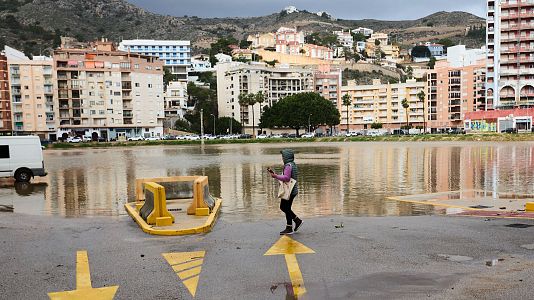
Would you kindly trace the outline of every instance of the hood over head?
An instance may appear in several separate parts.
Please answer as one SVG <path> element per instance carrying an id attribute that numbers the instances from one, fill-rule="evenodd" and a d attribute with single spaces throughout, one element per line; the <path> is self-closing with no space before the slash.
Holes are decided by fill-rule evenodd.
<path id="1" fill-rule="evenodd" d="M 291 149 L 285 149 L 281 151 L 282 156 L 284 164 L 290 163 L 294 161 L 294 151 Z"/>

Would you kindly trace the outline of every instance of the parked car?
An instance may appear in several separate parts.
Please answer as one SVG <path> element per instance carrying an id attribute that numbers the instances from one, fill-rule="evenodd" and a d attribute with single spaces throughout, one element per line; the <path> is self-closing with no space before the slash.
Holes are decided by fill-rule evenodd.
<path id="1" fill-rule="evenodd" d="M 17 182 L 28 182 L 35 176 L 46 176 L 47 174 L 45 170 L 41 145 L 39 137 L 35 136 L 19 136 L 15 137 L 0 137 L 0 177 L 9 177 L 13 176 Z"/>
<path id="2" fill-rule="evenodd" d="M 313 133 L 308 133 L 304 134 L 300 137 L 303 138 L 311 138 L 315 137 L 315 134 Z"/>
<path id="3" fill-rule="evenodd" d="M 284 137 L 280 134 L 274 134 L 276 135 L 272 135 L 271 138 L 282 138 Z"/>
<path id="4" fill-rule="evenodd" d="M 287 138 L 299 138 L 300 136 L 296 134 L 289 134 L 288 133 Z"/>
<path id="5" fill-rule="evenodd" d="M 140 136 L 136 136 L 132 137 L 130 137 L 129 136 L 128 141 L 143 141 L 144 139 L 144 137 Z"/>
<path id="6" fill-rule="evenodd" d="M 154 137 L 149 137 L 145 138 L 145 140 L 150 141 L 157 141 L 161 139 L 161 138 L 157 136 L 152 136 Z"/>
<path id="7" fill-rule="evenodd" d="M 269 137 L 265 134 L 261 134 L 257 136 L 257 139 L 265 139 Z"/>
<path id="8" fill-rule="evenodd" d="M 248 134 L 241 134 L 239 137 L 239 139 L 251 139 L 252 137 L 252 135 Z"/>
<path id="9" fill-rule="evenodd" d="M 344 134 L 346 135 L 344 136 L 349 137 L 353 137 L 361 135 L 361 132 L 351 131 L 348 132 Z"/>
<path id="10" fill-rule="evenodd" d="M 88 136 L 82 136 L 82 141 L 85 142 L 90 142 L 92 141 L 92 137 Z"/>
<path id="11" fill-rule="evenodd" d="M 501 131 L 501 133 L 509 133 L 514 134 L 518 133 L 517 128 L 508 128 L 506 129 Z"/>
<path id="12" fill-rule="evenodd" d="M 203 138 L 206 140 L 215 140 L 216 138 L 217 137 L 209 134 L 208 135 L 204 135 Z"/>
<path id="13" fill-rule="evenodd" d="M 67 137 L 67 142 L 70 143 L 78 143 L 82 142 L 82 139 L 79 137 L 69 137 L 68 139 Z"/>
<path id="14" fill-rule="evenodd" d="M 192 135 L 190 136 L 186 136 L 186 139 L 189 140 L 200 140 L 200 136 L 196 135 Z"/>
<path id="15" fill-rule="evenodd" d="M 447 132 L 449 134 L 465 134 L 465 131 L 461 128 L 450 128 L 452 129 L 448 129 Z"/>

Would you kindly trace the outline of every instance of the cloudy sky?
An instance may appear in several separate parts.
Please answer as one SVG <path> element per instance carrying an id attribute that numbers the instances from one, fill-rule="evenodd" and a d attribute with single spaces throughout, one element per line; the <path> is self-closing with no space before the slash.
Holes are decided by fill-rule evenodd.
<path id="1" fill-rule="evenodd" d="M 483 17 L 485 13 L 485 6 L 488 1 L 482 0 L 361 0 L 295 0 L 291 1 L 281 0 L 126 0 L 134 4 L 156 13 L 179 16 L 183 15 L 205 17 L 235 17 L 260 16 L 280 11 L 285 7 L 290 5 L 313 12 L 326 11 L 338 18 L 347 19 L 361 19 L 368 18 L 388 20 L 399 20 L 416 19 L 438 11 L 466 11 Z"/>

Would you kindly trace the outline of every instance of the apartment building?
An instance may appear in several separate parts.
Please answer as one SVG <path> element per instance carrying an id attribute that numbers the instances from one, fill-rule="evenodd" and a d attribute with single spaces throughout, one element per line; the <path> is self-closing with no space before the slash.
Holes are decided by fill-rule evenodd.
<path id="1" fill-rule="evenodd" d="M 138 39 L 134 40 L 123 40 L 119 45 L 119 50 L 133 53 L 137 53 L 148 56 L 154 56 L 159 58 L 159 60 L 163 62 L 164 66 L 174 74 L 176 80 L 187 81 L 188 77 L 188 69 L 191 63 L 191 45 L 190 41 L 170 40 L 141 40 Z"/>
<path id="2" fill-rule="evenodd" d="M 4 52 L 0 52 L 0 135 L 10 135 L 12 132 L 12 121 L 11 102 L 9 82 L 9 70 L 8 66 L 7 57 Z"/>
<path id="3" fill-rule="evenodd" d="M 242 123 L 247 133 L 252 133 L 252 124 L 258 125 L 260 119 L 262 108 L 266 105 L 271 106 L 284 97 L 304 92 L 314 92 L 314 74 L 313 70 L 303 68 L 283 67 L 272 68 L 260 63 L 247 64 L 234 62 L 234 63 L 219 64 L 216 66 L 217 74 L 217 90 L 219 117 L 232 117 Z M 244 94 L 257 93 L 262 92 L 265 96 L 265 103 L 252 106 L 241 107 L 239 104 L 239 95 Z M 252 109 L 254 109 L 254 122 L 252 118 Z"/>
<path id="4" fill-rule="evenodd" d="M 345 124 L 347 124 L 347 108 L 348 110 L 348 118 L 349 130 L 354 130 L 371 129 L 371 123 L 382 123 L 384 129 L 391 130 L 398 129 L 408 123 L 413 127 L 420 126 L 424 126 L 425 115 L 424 110 L 424 100 L 419 99 L 418 93 L 425 90 L 426 82 L 416 82 L 416 80 L 409 80 L 405 83 L 391 84 L 382 84 L 379 79 L 375 79 L 372 85 L 356 85 L 355 81 L 349 81 L 347 85 L 341 88 L 342 95 L 349 94 L 351 99 L 352 103 L 349 107 L 341 105 L 341 128 L 345 128 Z M 409 109 L 403 108 L 402 102 L 405 98 L 409 104 Z"/>
<path id="5" fill-rule="evenodd" d="M 8 59 L 10 83 L 10 90 L 12 98 L 12 104 L 13 132 L 17 135 L 37 135 L 42 139 L 56 140 L 57 136 L 54 89 L 55 83 L 52 58 L 46 57 L 35 57 L 31 60 L 27 58 L 23 59 Z"/>
<path id="6" fill-rule="evenodd" d="M 280 27 L 275 34 L 276 48 L 276 52 L 286 54 L 295 55 L 299 55 L 303 45 L 305 41 L 305 35 L 303 31 L 299 31 L 295 28 Z"/>
<path id="7" fill-rule="evenodd" d="M 276 47 L 276 37 L 274 33 L 256 33 L 258 34 L 250 35 L 247 37 L 247 41 L 251 43 L 251 48 L 255 49 L 260 48 L 271 48 Z"/>
<path id="8" fill-rule="evenodd" d="M 326 60 L 333 60 L 334 58 L 334 51 L 328 47 L 320 46 L 312 44 L 304 44 L 301 49 L 302 49 L 302 55 L 308 57 L 312 58 L 316 58 Z"/>
<path id="9" fill-rule="evenodd" d="M 339 41 L 341 45 L 346 48 L 353 49 L 354 44 L 354 40 L 352 35 L 349 31 L 345 31 L 341 30 L 343 31 L 334 31 L 333 34 L 335 34 L 337 37 L 338 43 Z"/>
<path id="10" fill-rule="evenodd" d="M 315 92 L 319 94 L 325 98 L 329 100 L 340 110 L 341 100 L 342 73 L 340 69 L 335 69 L 328 65 L 320 65 L 315 72 L 314 76 L 314 80 Z"/>
<path id="11" fill-rule="evenodd" d="M 429 71 L 427 75 L 427 102 L 426 107 L 428 116 L 427 126 L 428 130 L 433 133 L 445 130 L 451 128 L 463 128 L 463 123 L 466 113 L 486 109 L 485 88 L 485 60 L 479 60 L 477 63 L 463 66 L 453 66 L 449 61 L 437 61 L 434 69 Z"/>
<path id="12" fill-rule="evenodd" d="M 187 82 L 170 82 L 167 87 L 167 90 L 165 91 L 164 104 L 165 118 L 168 119 L 179 118 L 183 118 L 189 109 L 187 103 Z"/>
<path id="13" fill-rule="evenodd" d="M 65 138 L 69 136 L 90 136 L 94 139 L 101 137 L 105 139 L 125 139 L 132 136 L 161 136 L 163 132 L 164 107 L 163 84 L 163 63 L 157 57 L 118 51 L 103 51 L 97 44 L 95 49 L 59 49 L 54 52 L 54 64 L 57 82 L 55 94 L 58 100 L 55 109 L 58 126 L 58 138 Z"/>
<path id="14" fill-rule="evenodd" d="M 359 28 L 351 30 L 353 31 L 351 32 L 356 34 L 359 33 L 367 37 L 369 37 L 375 32 L 371 29 L 362 27 L 359 27 Z"/>
<path id="15" fill-rule="evenodd" d="M 488 106 L 499 109 L 526 108 L 534 106 L 534 0 L 487 0 L 487 37 L 488 57 L 486 86 L 487 92 Z"/>

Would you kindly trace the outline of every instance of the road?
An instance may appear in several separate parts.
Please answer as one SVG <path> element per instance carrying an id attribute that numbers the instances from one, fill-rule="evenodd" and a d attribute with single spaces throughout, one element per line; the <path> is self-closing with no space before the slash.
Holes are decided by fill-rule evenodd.
<path id="1" fill-rule="evenodd" d="M 210 234 L 184 237 L 158 237 L 144 234 L 129 217 L 69 219 L 8 213 L 1 213 L 0 218 L 0 263 L 2 267 L 0 299 L 48 299 L 47 293 L 76 290 L 77 286 L 77 251 L 86 251 L 90 270 L 89 287 L 96 288 L 119 286 L 114 299 L 194 299 L 227 299 L 291 299 L 294 292 L 283 255 L 264 255 L 281 237 L 277 234 L 284 226 L 282 219 L 237 223 L 226 222 L 223 215 Z M 291 237 L 315 252 L 295 255 L 306 291 L 299 299 L 500 299 L 530 299 L 534 282 L 534 229 L 532 220 L 494 219 L 436 216 L 364 218 L 334 216 L 306 219 L 301 231 Z M 190 284 L 186 286 L 173 270 L 168 260 L 163 257 L 162 253 L 173 253 L 180 256 L 192 252 L 201 266 L 197 286 Z M 519 222 L 527 228 L 506 227 Z"/>

